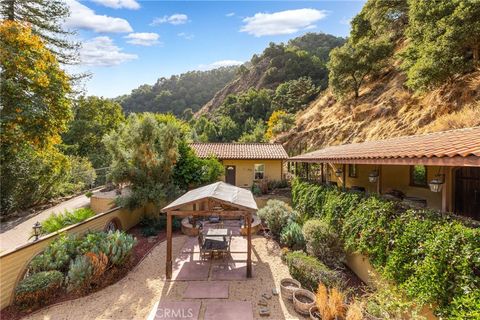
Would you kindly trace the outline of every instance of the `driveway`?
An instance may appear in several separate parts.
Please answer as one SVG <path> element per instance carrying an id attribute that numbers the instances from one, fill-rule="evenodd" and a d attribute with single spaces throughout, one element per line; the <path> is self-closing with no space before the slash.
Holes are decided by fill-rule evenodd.
<path id="1" fill-rule="evenodd" d="M 84 195 L 76 197 L 43 211 L 32 217 L 22 222 L 18 223 L 18 220 L 13 220 L 2 224 L 0 236 L 0 252 L 12 249 L 23 244 L 27 243 L 32 231 L 33 224 L 38 221 L 41 222 L 50 216 L 50 214 L 62 212 L 65 210 L 70 210 L 83 207 L 87 207 L 90 203 L 90 199 Z"/>

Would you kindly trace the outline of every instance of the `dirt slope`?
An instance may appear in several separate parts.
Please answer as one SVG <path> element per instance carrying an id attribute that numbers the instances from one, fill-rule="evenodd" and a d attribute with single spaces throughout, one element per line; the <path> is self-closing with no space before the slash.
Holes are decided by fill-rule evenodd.
<path id="1" fill-rule="evenodd" d="M 289 132 L 276 138 L 276 142 L 281 142 L 291 154 L 297 154 L 302 152 L 315 150 L 325 146 L 422 133 L 440 131 L 457 128 L 476 126 L 480 125 L 480 71 L 458 78 L 433 91 L 423 94 L 414 94 L 404 87 L 405 78 L 401 72 L 390 70 L 377 79 L 370 81 L 361 91 L 361 96 L 357 101 L 350 99 L 341 102 L 336 100 L 332 93 L 327 91 L 313 102 L 308 108 L 297 115 L 296 127 Z"/>

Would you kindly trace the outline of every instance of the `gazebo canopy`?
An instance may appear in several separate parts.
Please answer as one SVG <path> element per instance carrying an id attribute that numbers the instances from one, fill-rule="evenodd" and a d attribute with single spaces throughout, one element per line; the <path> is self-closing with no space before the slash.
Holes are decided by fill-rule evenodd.
<path id="1" fill-rule="evenodd" d="M 182 207 L 199 202 L 200 201 L 208 199 L 213 199 L 239 209 L 247 211 L 256 211 L 258 208 L 251 192 L 248 190 L 231 185 L 224 182 L 217 182 L 212 184 L 189 191 L 162 209 L 162 212 L 166 212 L 173 211 Z"/>

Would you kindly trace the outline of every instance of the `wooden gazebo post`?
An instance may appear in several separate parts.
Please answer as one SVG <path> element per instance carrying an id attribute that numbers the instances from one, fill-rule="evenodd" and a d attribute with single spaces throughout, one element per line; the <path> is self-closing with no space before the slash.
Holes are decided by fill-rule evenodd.
<path id="1" fill-rule="evenodd" d="M 251 239 L 251 212 L 246 213 L 247 229 L 247 278 L 251 278 L 252 276 L 252 269 L 251 252 L 252 248 Z"/>
<path id="2" fill-rule="evenodd" d="M 172 214 L 169 212 L 167 212 L 167 247 L 166 268 L 166 278 L 171 280 L 172 276 Z"/>

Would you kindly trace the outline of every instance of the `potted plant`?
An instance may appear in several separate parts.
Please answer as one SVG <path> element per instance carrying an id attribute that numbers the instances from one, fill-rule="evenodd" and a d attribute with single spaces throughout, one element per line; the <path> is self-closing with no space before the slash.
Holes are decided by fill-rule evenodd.
<path id="1" fill-rule="evenodd" d="M 315 304 L 316 299 L 315 294 L 307 290 L 303 289 L 299 289 L 293 292 L 293 302 L 295 311 L 302 315 L 308 316 L 310 310 Z"/>
<path id="2" fill-rule="evenodd" d="M 289 300 L 293 300 L 293 292 L 301 288 L 301 284 L 297 280 L 289 278 L 285 278 L 280 281 L 280 285 L 281 293 L 283 298 L 287 298 Z"/>
<path id="3" fill-rule="evenodd" d="M 345 298 L 342 292 L 336 288 L 329 290 L 327 288 L 323 283 L 320 283 L 317 290 L 315 298 L 316 303 L 310 307 L 309 312 L 310 317 L 312 320 L 316 320 L 320 319 L 325 320 L 340 320 L 345 318 Z"/>

